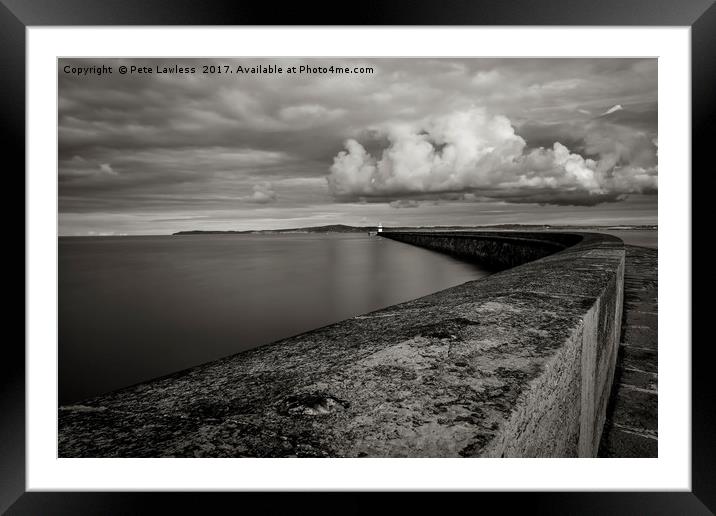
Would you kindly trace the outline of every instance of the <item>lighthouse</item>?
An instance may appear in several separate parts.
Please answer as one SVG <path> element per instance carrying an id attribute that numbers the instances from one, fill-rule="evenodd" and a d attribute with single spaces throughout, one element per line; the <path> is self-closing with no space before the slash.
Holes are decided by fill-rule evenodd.
<path id="1" fill-rule="evenodd" d="M 382 223 L 379 223 L 378 225 L 377 232 L 380 233 L 384 230 L 383 229 Z"/>

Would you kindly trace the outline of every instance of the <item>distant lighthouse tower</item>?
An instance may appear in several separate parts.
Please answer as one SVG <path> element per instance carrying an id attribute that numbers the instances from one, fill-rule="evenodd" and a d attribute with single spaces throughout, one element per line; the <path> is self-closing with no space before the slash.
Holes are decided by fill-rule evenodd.
<path id="1" fill-rule="evenodd" d="M 383 227 L 382 223 L 379 223 L 377 228 L 377 232 L 380 233 L 383 231 Z"/>

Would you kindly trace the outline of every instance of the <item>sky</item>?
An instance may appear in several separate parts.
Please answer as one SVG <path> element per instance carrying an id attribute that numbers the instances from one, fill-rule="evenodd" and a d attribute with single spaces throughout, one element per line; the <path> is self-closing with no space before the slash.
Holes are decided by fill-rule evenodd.
<path id="1" fill-rule="evenodd" d="M 167 234 L 183 230 L 243 230 L 288 228 L 330 224 L 395 225 L 585 224 L 590 225 L 653 224 L 657 223 L 657 59 L 473 59 L 427 58 L 375 59 L 223 58 L 219 59 L 60 59 L 58 65 L 58 177 L 59 233 L 67 235 Z M 322 73 L 299 71 L 301 67 L 365 68 L 355 73 Z M 254 66 L 280 66 L 283 73 L 243 73 Z M 118 74 L 121 65 L 149 68 L 152 72 Z M 194 73 L 156 73 L 170 67 L 194 68 Z M 235 73 L 202 73 L 204 66 L 217 66 Z M 112 73 L 92 74 L 93 68 L 111 65 Z"/>

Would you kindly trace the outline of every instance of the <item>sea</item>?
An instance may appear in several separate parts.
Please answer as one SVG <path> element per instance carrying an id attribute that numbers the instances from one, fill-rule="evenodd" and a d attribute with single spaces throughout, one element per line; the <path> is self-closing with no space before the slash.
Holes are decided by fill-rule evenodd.
<path id="1" fill-rule="evenodd" d="M 366 234 L 258 234 L 236 235 L 205 234 L 199 235 L 98 237 L 60 237 L 58 245 L 58 401 L 61 405 L 75 403 L 94 396 L 204 363 L 365 313 L 489 275 L 489 270 L 447 255 Z"/>

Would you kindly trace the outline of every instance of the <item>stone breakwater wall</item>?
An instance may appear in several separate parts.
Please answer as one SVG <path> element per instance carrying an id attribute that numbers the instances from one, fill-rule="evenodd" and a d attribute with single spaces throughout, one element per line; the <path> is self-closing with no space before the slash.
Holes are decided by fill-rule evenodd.
<path id="1" fill-rule="evenodd" d="M 510 423 L 504 427 L 501 439 L 483 451 L 482 456 L 497 456 L 488 449 L 501 450 L 500 456 L 567 456 L 590 457 L 596 456 L 606 417 L 606 411 L 613 382 L 621 329 L 623 302 L 625 255 L 622 241 L 617 238 L 599 234 L 546 233 L 433 233 L 384 233 L 387 238 L 451 254 L 498 269 L 522 266 L 491 279 L 503 282 L 509 276 L 524 280 L 526 288 L 515 285 L 511 299 L 527 298 L 536 293 L 554 297 L 554 309 L 564 305 L 565 300 L 570 299 L 582 306 L 583 316 L 565 340 L 545 344 L 554 347 L 554 354 L 543 369 L 543 377 L 532 384 L 530 393 L 522 396 L 524 405 L 514 412 Z M 581 287 L 599 278 L 594 290 Z M 549 442 L 554 437 L 559 437 L 558 442 Z"/>
<path id="2" fill-rule="evenodd" d="M 501 270 L 513 267 L 553 254 L 581 241 L 583 237 L 577 234 L 565 233 L 492 232 L 488 233 L 462 232 L 399 232 L 389 233 L 382 233 L 383 237 L 450 254 L 460 258 L 478 262 L 485 266 L 494 270 Z"/>
<path id="3" fill-rule="evenodd" d="M 624 252 L 621 240 L 606 235 L 550 233 L 484 233 L 469 234 L 415 234 L 382 233 L 388 238 L 453 253 L 485 260 L 502 269 L 509 263 L 522 263 L 490 276 L 170 375 L 59 409 L 59 457 L 590 457 L 595 456 L 603 427 L 618 347 L 623 294 Z M 499 260 L 487 255 L 489 248 L 505 254 Z"/>

